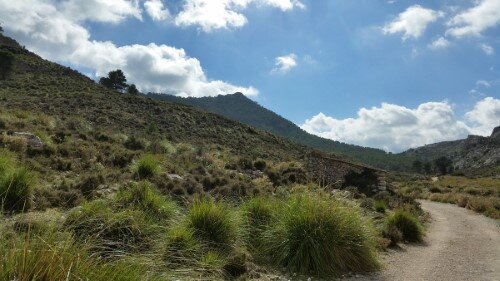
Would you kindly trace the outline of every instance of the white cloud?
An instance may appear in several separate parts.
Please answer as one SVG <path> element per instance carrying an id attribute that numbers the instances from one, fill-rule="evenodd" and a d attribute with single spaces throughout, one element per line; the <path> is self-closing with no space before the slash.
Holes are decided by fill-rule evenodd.
<path id="1" fill-rule="evenodd" d="M 471 130 L 472 133 L 480 135 L 488 135 L 492 133 L 493 128 L 500 125 L 500 99 L 496 99 L 492 97 L 487 97 L 482 100 L 478 102 L 470 112 L 466 113 L 466 118 L 475 125 Z"/>
<path id="2" fill-rule="evenodd" d="M 491 46 L 487 44 L 484 44 L 484 43 L 480 45 L 480 47 L 483 51 L 485 54 L 489 55 L 493 55 L 494 53 L 494 48 Z"/>
<path id="3" fill-rule="evenodd" d="M 165 92 L 187 96 L 203 96 L 223 94 L 230 94 L 239 91 L 247 95 L 257 95 L 258 91 L 253 87 L 246 88 L 237 86 L 221 81 L 214 81 L 207 78 L 199 61 L 188 56 L 183 49 L 179 49 L 165 45 L 139 45 L 117 46 L 111 42 L 95 41 L 90 39 L 89 32 L 73 18 L 68 17 L 61 9 L 50 1 L 38 0 L 0 0 L 0 17 L 7 34 L 11 35 L 28 48 L 48 59 L 94 69 L 99 77 L 110 71 L 119 68 L 123 70 L 130 81 L 137 84 L 142 91 Z M 80 18 L 92 19 L 96 17 L 82 14 Z"/>
<path id="4" fill-rule="evenodd" d="M 271 72 L 272 73 L 276 73 L 285 74 L 287 73 L 298 65 L 297 61 L 297 57 L 295 54 L 291 53 L 291 54 L 284 56 L 277 57 L 275 60 L 275 66 Z"/>
<path id="5" fill-rule="evenodd" d="M 483 80 L 479 80 L 476 82 L 476 86 L 480 86 L 488 88 L 491 87 L 491 83 L 489 81 Z"/>
<path id="6" fill-rule="evenodd" d="M 408 8 L 403 12 L 398 15 L 393 21 L 385 25 L 382 29 L 384 34 L 388 34 L 403 33 L 403 41 L 411 37 L 415 39 L 420 37 L 425 31 L 428 25 L 433 22 L 437 20 L 443 14 L 440 12 L 438 12 L 431 9 L 421 7 L 420 5 L 415 5 Z"/>
<path id="7" fill-rule="evenodd" d="M 449 28 L 446 33 L 456 37 L 471 36 L 478 36 L 485 30 L 497 26 L 500 22 L 500 1 L 496 0 L 481 0 L 476 2 L 475 0 L 476 6 L 462 12 L 453 17 L 448 23 Z"/>
<path id="8" fill-rule="evenodd" d="M 489 97 L 482 100 L 476 104 L 473 110 L 466 114 L 466 118 L 472 123 L 472 127 L 455 117 L 453 109 L 448 102 L 430 102 L 422 104 L 414 109 L 392 104 L 384 103 L 379 107 L 374 107 L 370 109 L 363 108 L 358 111 L 357 117 L 339 120 L 321 113 L 305 121 L 301 128 L 310 133 L 326 138 L 365 146 L 381 148 L 388 151 L 397 152 L 431 143 L 462 138 L 471 133 L 489 135 L 494 127 L 500 125 L 500 100 Z"/>
<path id="9" fill-rule="evenodd" d="M 144 2 L 144 7 L 151 18 L 156 21 L 162 21 L 166 20 L 170 18 L 170 13 L 168 9 L 166 8 L 161 0 L 148 0 Z"/>
<path id="10" fill-rule="evenodd" d="M 77 21 L 83 21 L 87 20 L 103 22 L 116 23 L 120 22 L 126 18 L 131 16 L 138 19 L 142 19 L 140 8 L 138 6 L 137 1 L 123 0 L 67 0 L 60 2 L 60 11 L 70 19 Z M 14 3 L 19 1 L 10 1 Z M 42 2 L 51 3 L 46 1 Z"/>
<path id="11" fill-rule="evenodd" d="M 448 40 L 443 37 L 441 37 L 432 42 L 429 46 L 432 49 L 444 49 L 448 47 L 449 47 L 450 43 Z"/>
<path id="12" fill-rule="evenodd" d="M 175 21 L 176 25 L 181 26 L 199 26 L 203 31 L 208 32 L 218 29 L 236 28 L 244 26 L 248 21 L 242 11 L 246 9 L 250 4 L 254 4 L 258 6 L 271 6 L 286 11 L 290 10 L 296 7 L 302 9 L 306 8 L 300 1 L 296 0 L 184 0 L 184 5 L 182 11 L 176 16 Z"/>

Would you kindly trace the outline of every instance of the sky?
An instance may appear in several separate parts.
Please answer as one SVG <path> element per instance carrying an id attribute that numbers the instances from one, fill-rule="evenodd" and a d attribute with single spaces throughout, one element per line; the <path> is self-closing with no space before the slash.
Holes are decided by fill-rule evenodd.
<path id="1" fill-rule="evenodd" d="M 306 131 L 330 139 L 397 152 L 435 142 L 465 138 L 468 134 L 489 135 L 494 127 L 500 125 L 500 0 L 445 0 L 439 1 L 391 0 L 10 0 L 0 0 L 0 22 L 6 34 L 45 58 L 74 68 L 95 79 L 114 69 L 122 69 L 130 82 L 136 84 L 141 91 L 196 97 L 231 94 L 238 91 L 300 126 Z"/>

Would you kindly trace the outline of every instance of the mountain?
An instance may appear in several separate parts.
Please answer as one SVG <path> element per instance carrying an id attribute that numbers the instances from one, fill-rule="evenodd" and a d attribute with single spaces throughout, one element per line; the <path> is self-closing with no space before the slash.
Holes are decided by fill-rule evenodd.
<path id="1" fill-rule="evenodd" d="M 388 153 L 382 150 L 343 143 L 319 137 L 308 133 L 290 121 L 263 107 L 254 101 L 249 99 L 240 93 L 229 95 L 213 97 L 193 98 L 185 98 L 161 94 L 155 94 L 149 93 L 149 97 L 174 103 L 194 106 L 229 118 L 243 123 L 263 129 L 279 136 L 287 138 L 301 144 L 327 152 L 345 155 L 355 160 L 377 167 L 390 170 L 403 170 L 410 168 L 412 160 L 410 157 Z"/>
<path id="2" fill-rule="evenodd" d="M 408 150 L 402 153 L 404 155 L 416 158 L 422 161 L 431 161 L 439 157 L 447 157 L 451 159 L 455 168 L 459 170 L 473 170 L 482 169 L 490 167 L 498 167 L 500 164 L 500 125 L 493 130 L 491 135 L 487 137 L 471 135 L 465 139 L 453 141 L 449 141 L 432 144 L 417 148 Z"/>
<path id="3" fill-rule="evenodd" d="M 259 129 L 193 107 L 156 100 L 140 95 L 121 94 L 103 87 L 87 77 L 71 69 L 46 60 L 20 46 L 16 41 L 0 34 L 0 61 L 13 61 L 6 79 L 0 78 L 0 107 L 11 110 L 27 111 L 31 116 L 47 115 L 55 119 L 61 135 L 68 134 L 65 122 L 82 123 L 74 125 L 82 135 L 89 133 L 94 136 L 101 134 L 105 135 L 118 132 L 129 137 L 149 137 L 148 127 L 154 127 L 158 137 L 176 143 L 184 142 L 199 146 L 218 146 L 229 149 L 234 155 L 279 159 L 299 159 L 310 150 L 306 147 Z M 31 124 L 20 119 L 17 131 L 27 131 Z M 86 127 L 93 128 L 88 133 Z M 7 71 L 6 67 L 1 71 Z"/>

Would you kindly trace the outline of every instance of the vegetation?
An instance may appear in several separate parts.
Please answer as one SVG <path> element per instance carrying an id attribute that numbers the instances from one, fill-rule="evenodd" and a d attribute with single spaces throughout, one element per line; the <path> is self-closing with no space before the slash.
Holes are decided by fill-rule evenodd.
<path id="1" fill-rule="evenodd" d="M 500 219 L 500 191 L 497 186 L 500 186 L 500 179 L 492 177 L 469 177 L 448 175 L 441 177 L 436 181 L 426 177 L 417 177 L 413 179 L 405 177 L 398 179 L 396 185 L 399 193 L 411 196 L 414 198 L 421 198 L 444 203 L 456 204 L 461 207 L 467 208 L 495 219 Z"/>
<path id="2" fill-rule="evenodd" d="M 378 265 L 374 245 L 373 235 L 368 224 L 354 208 L 344 206 L 339 202 L 331 201 L 322 197 L 310 194 L 292 196 L 289 200 L 280 210 L 277 222 L 273 223 L 265 235 L 266 254 L 270 257 L 272 261 L 295 272 L 299 272 L 304 274 L 311 273 L 321 276 L 339 276 L 343 273 L 350 272 L 364 272 L 376 269 Z"/>
<path id="3" fill-rule="evenodd" d="M 15 162 L 7 152 L 0 150 L 4 154 L 0 156 L 0 206 L 2 211 L 21 211 L 30 209 L 34 185 L 34 176 L 24 167 L 16 167 Z"/>
<path id="4" fill-rule="evenodd" d="M 389 217 L 387 221 L 387 229 L 391 230 L 391 229 L 395 228 L 401 233 L 402 237 L 405 241 L 412 242 L 421 242 L 423 238 L 423 227 L 415 216 L 409 212 L 405 210 L 396 210 L 396 212 Z"/>
<path id="5" fill-rule="evenodd" d="M 302 274 L 329 277 L 378 269 L 375 246 L 386 247 L 379 242 L 385 238 L 373 228 L 373 223 L 380 229 L 385 218 L 404 203 L 411 204 L 411 200 L 387 192 L 372 195 L 387 204 L 386 213 L 376 213 L 374 199 L 350 190 L 328 192 L 313 183 L 304 167 L 310 149 L 264 131 L 186 106 L 153 100 L 143 96 L 123 94 L 105 87 L 70 69 L 45 61 L 19 46 L 12 40 L 2 36 L 0 40 L 1 50 L 8 49 L 15 57 L 11 74 L 0 82 L 0 181 L 4 219 L 0 223 L 0 279 L 11 280 L 211 280 L 257 278 L 265 279 L 270 275 Z"/>
<path id="6" fill-rule="evenodd" d="M 412 157 L 408 157 L 400 155 L 388 153 L 379 149 L 370 148 L 347 144 L 323 138 L 307 133 L 290 121 L 263 107 L 239 93 L 224 96 L 196 98 L 183 98 L 169 95 L 149 93 L 148 96 L 155 99 L 168 101 L 173 103 L 190 105 L 225 116 L 229 118 L 270 132 L 279 136 L 287 138 L 301 144 L 309 146 L 326 152 L 344 155 L 361 162 L 380 168 L 392 170 L 411 170 Z"/>

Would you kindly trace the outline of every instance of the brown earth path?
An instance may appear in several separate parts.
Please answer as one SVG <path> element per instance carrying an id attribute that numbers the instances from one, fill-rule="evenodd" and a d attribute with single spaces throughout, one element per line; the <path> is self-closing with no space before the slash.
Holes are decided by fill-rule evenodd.
<path id="1" fill-rule="evenodd" d="M 361 276 L 347 279 L 351 280 L 370 280 L 435 281 L 459 281 L 464 280 L 483 281 L 500 281 L 500 222 L 491 219 L 454 205 L 425 201 L 421 201 L 422 208 L 430 213 L 432 219 L 423 245 L 407 245 L 400 249 L 390 251 L 382 257 L 386 267 L 379 273 L 372 276 Z"/>

